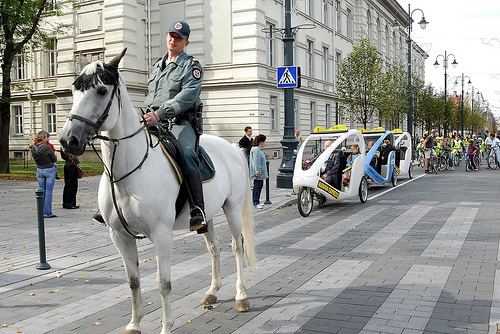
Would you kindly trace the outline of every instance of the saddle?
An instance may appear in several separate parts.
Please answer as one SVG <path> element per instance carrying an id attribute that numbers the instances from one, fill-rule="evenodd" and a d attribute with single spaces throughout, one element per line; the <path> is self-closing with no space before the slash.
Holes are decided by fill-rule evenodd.
<path id="1" fill-rule="evenodd" d="M 182 170 L 180 166 L 183 162 L 182 151 L 180 150 L 178 141 L 169 130 L 164 128 L 158 129 L 154 126 L 150 127 L 151 135 L 157 139 L 161 145 L 162 150 L 174 169 L 177 176 L 178 181 L 181 186 L 179 192 L 176 202 L 176 217 L 179 215 L 186 203 L 188 196 L 188 192 L 186 184 L 183 181 L 186 175 L 183 175 Z M 197 145 L 198 149 L 198 155 L 200 162 L 199 170 L 201 171 L 203 184 L 210 181 L 214 178 L 216 173 L 215 168 L 208 154 L 202 146 Z"/>

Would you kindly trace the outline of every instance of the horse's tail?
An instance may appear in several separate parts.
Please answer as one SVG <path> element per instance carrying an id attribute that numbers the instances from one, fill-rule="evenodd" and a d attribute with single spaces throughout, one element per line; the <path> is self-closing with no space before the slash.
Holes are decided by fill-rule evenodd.
<path id="1" fill-rule="evenodd" d="M 245 167 L 246 179 L 246 183 L 245 196 L 244 203 L 242 211 L 242 218 L 243 222 L 242 227 L 243 244 L 246 263 L 252 270 L 256 268 L 256 256 L 254 238 L 254 232 L 253 207 L 251 196 L 251 189 L 248 165 L 244 151 L 241 149 L 239 149 L 240 156 Z"/>

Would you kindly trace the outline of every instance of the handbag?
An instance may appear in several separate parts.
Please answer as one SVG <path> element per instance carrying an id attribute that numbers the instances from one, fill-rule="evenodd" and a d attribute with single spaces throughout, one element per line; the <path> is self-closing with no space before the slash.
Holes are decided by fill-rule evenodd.
<path id="1" fill-rule="evenodd" d="M 68 157 L 75 166 L 77 168 L 78 178 L 79 179 L 81 179 L 83 176 L 83 172 L 82 168 L 78 165 L 68 156 Z"/>

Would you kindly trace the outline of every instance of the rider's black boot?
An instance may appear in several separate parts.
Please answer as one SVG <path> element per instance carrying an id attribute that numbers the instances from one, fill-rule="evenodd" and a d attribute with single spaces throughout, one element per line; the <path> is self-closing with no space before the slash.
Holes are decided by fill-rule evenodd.
<path id="1" fill-rule="evenodd" d="M 204 210 L 204 202 L 202 184 L 201 172 L 198 171 L 191 174 L 186 178 L 186 182 L 188 189 L 190 206 L 191 208 L 190 231 L 198 231 L 199 233 L 203 233 L 207 232 L 206 227 L 205 215 Z"/>

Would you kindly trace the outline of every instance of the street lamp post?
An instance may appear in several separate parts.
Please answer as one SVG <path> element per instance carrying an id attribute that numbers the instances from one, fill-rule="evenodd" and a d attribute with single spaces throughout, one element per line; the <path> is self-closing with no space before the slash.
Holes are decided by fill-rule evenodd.
<path id="1" fill-rule="evenodd" d="M 471 92 L 471 112 L 474 113 L 474 92 L 477 91 L 478 96 L 480 93 L 478 89 L 473 87 L 472 85 Z M 468 91 L 470 90 L 467 90 L 467 94 L 469 94 Z"/>
<path id="2" fill-rule="evenodd" d="M 445 105 L 445 118 L 447 119 L 447 123 L 448 123 L 449 111 L 448 113 L 447 92 L 447 78 L 448 58 L 449 56 L 453 56 L 454 59 L 452 63 L 453 67 L 456 67 L 458 64 L 455 55 L 451 54 L 447 54 L 447 51 L 445 51 L 444 57 L 441 53 L 437 56 L 434 64 L 435 68 L 438 68 L 440 64 L 439 65 L 438 59 L 440 56 L 443 57 L 443 67 L 445 71 L 444 77 L 445 83 L 444 99 Z M 447 125 L 445 125 L 444 133 L 446 136 L 447 129 Z"/>
<path id="3" fill-rule="evenodd" d="M 415 11 L 420 11 L 422 14 L 422 18 L 418 23 L 422 29 L 425 29 L 427 24 L 430 23 L 425 19 L 424 12 L 418 8 L 411 11 L 410 3 L 408 5 L 408 11 L 407 24 L 406 28 L 408 31 L 408 36 L 407 40 L 408 48 L 408 62 L 407 66 L 408 70 L 408 102 L 407 125 L 407 130 L 412 137 L 413 135 L 413 111 L 412 76 L 412 42 L 411 38 L 412 24 L 413 23 L 412 16 Z M 392 25 L 394 29 L 399 26 L 399 22 L 395 19 Z"/>
<path id="4" fill-rule="evenodd" d="M 469 76 L 464 76 L 464 73 L 462 73 L 462 76 L 456 78 L 455 85 L 458 84 L 458 79 L 461 78 L 461 135 L 463 139 L 464 133 L 464 86 L 465 78 L 468 78 L 468 85 L 471 85 L 471 80 Z"/>

